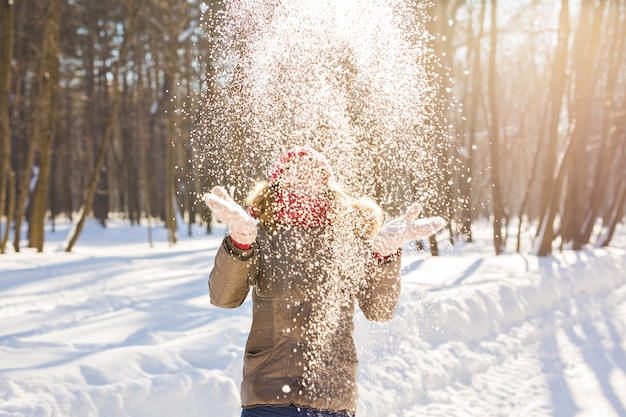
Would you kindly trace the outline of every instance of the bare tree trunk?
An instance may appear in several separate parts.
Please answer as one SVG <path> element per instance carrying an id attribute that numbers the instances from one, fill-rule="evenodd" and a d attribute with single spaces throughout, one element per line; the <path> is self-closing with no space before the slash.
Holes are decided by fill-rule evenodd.
<path id="1" fill-rule="evenodd" d="M 37 112 L 42 116 L 41 131 L 32 133 L 40 138 L 39 169 L 38 179 L 32 196 L 29 229 L 29 246 L 37 248 L 38 252 L 42 252 L 44 243 L 44 227 L 46 214 L 52 145 L 55 133 L 57 109 L 56 100 L 58 96 L 59 62 L 57 57 L 59 49 L 60 23 L 62 0 L 52 0 L 47 14 L 49 21 L 44 35 L 41 64 L 45 72 L 40 85 L 39 102 Z"/>
<path id="2" fill-rule="evenodd" d="M 134 55 L 133 58 L 134 65 L 141 70 L 136 72 L 137 77 L 136 81 L 131 88 L 135 89 L 135 99 L 130 101 L 134 103 L 132 112 L 133 122 L 134 154 L 128 157 L 134 160 L 135 167 L 137 192 L 138 218 L 140 225 L 142 215 L 145 216 L 149 246 L 153 248 L 152 227 L 152 215 L 149 183 L 148 180 L 149 153 L 147 149 L 150 145 L 149 124 L 148 112 L 150 111 L 152 100 L 151 95 L 144 93 L 150 90 L 149 82 L 146 82 L 143 69 L 146 65 L 144 51 L 140 48 L 133 48 Z"/>
<path id="3" fill-rule="evenodd" d="M 187 213 L 187 229 L 189 238 L 193 235 L 193 227 L 196 223 L 197 203 L 196 194 L 197 196 L 196 186 L 196 182 L 191 174 L 193 167 L 192 161 L 193 155 L 192 132 L 194 128 L 193 121 L 188 117 L 184 117 L 184 125 L 183 135 L 186 139 L 182 151 L 183 155 L 182 172 L 184 176 L 184 189 L 182 197 L 182 211 Z M 191 79 L 193 76 L 189 71 L 192 66 L 189 59 L 191 55 L 188 55 L 184 66 L 188 71 L 181 76 L 182 79 Z M 190 83 L 186 83 L 183 97 L 191 97 L 193 93 L 191 89 Z"/>
<path id="4" fill-rule="evenodd" d="M 192 176 L 189 174 L 193 168 L 192 163 L 192 151 L 191 144 L 187 143 L 184 148 L 185 156 L 185 171 L 187 173 L 185 180 L 185 187 L 183 199 L 184 203 L 184 207 L 188 217 L 187 221 L 188 223 L 188 236 L 193 236 L 193 226 L 196 222 L 196 197 L 197 193 L 195 188 L 196 184 Z"/>
<path id="5" fill-rule="evenodd" d="M 152 220 L 150 198 L 149 185 L 147 179 L 147 167 L 149 159 L 148 157 L 148 153 L 145 148 L 145 143 L 146 139 L 140 133 L 140 166 L 139 170 L 140 174 L 140 183 L 141 193 L 143 197 L 144 211 L 146 217 L 148 233 L 148 241 L 151 248 L 153 246 L 152 229 Z"/>
<path id="6" fill-rule="evenodd" d="M 178 37 L 177 35 L 179 22 L 172 20 L 167 22 L 169 36 L 166 71 L 164 78 L 166 95 L 169 99 L 165 104 L 167 112 L 167 132 L 165 140 L 165 165 L 164 169 L 165 175 L 165 223 L 168 233 L 170 243 L 174 244 L 178 241 L 177 232 L 177 210 L 176 183 L 175 179 L 177 123 L 176 122 L 175 102 L 176 98 L 174 91 L 176 84 L 176 69 L 178 42 Z"/>
<path id="7" fill-rule="evenodd" d="M 573 162 L 570 166 L 567 183 L 568 187 L 561 221 L 563 242 L 573 242 L 573 250 L 580 250 L 585 242 L 581 241 L 581 231 L 585 216 L 585 211 L 590 195 L 591 188 L 587 145 L 589 140 L 590 111 L 592 99 L 592 90 L 597 80 L 593 71 L 598 58 L 597 53 L 600 42 L 600 33 L 604 18 L 604 12 L 605 0 L 598 3 L 584 2 L 582 7 L 580 20 L 574 45 L 574 69 L 576 76 L 576 87 L 574 103 L 574 117 L 576 121 L 575 128 L 572 134 L 573 156 Z"/>
<path id="8" fill-rule="evenodd" d="M 453 31 L 448 22 L 454 19 L 461 2 L 456 0 L 446 0 L 431 4 L 431 12 L 436 18 L 431 21 L 429 31 L 438 35 L 431 41 L 432 48 L 443 58 L 433 70 L 435 76 L 439 81 L 437 85 L 440 101 L 435 102 L 434 106 L 438 107 L 438 111 L 433 112 L 432 124 L 438 127 L 433 130 L 437 133 L 430 139 L 437 143 L 434 159 L 434 175 L 429 178 L 430 187 L 436 190 L 432 198 L 425 207 L 425 215 L 440 215 L 448 220 L 452 219 L 453 200 L 452 195 L 452 187 L 453 173 L 450 168 L 452 160 L 456 160 L 458 153 L 458 144 L 454 146 L 450 144 L 450 138 L 446 129 L 446 107 L 452 88 L 449 73 L 454 65 L 451 58 L 454 54 L 452 45 Z M 430 239 L 430 250 L 432 256 L 438 256 L 439 252 L 437 241 L 433 235 Z M 455 236 L 448 222 L 449 237 L 451 244 Z"/>
<path id="9" fill-rule="evenodd" d="M 542 219 L 540 228 L 535 243 L 534 253 L 539 256 L 548 256 L 552 251 L 552 241 L 554 240 L 553 225 L 558 209 L 561 193 L 566 176 L 566 172 L 571 162 L 573 150 L 572 141 L 572 135 L 571 131 L 568 135 L 569 140 L 562 158 L 557 165 L 556 175 L 553 182 L 554 189 Z M 575 130 L 575 124 L 570 128 Z"/>
<path id="10" fill-rule="evenodd" d="M 0 253 L 5 253 L 7 239 L 10 226 L 10 215 L 8 215 L 5 223 L 6 231 L 2 236 L 2 224 L 1 220 L 5 213 L 6 203 L 7 188 L 11 186 L 9 178 L 12 174 L 10 164 L 11 142 L 11 133 L 9 112 L 9 93 L 11 82 L 11 63 L 13 59 L 14 33 L 14 2 L 10 1 L 2 1 L 1 7 L 2 19 L 2 43 L 0 47 L 1 54 L 0 59 Z M 12 206 L 8 205 L 8 213 L 12 213 Z"/>
<path id="11" fill-rule="evenodd" d="M 14 217 L 15 221 L 13 245 L 16 252 L 20 251 L 21 234 L 23 218 L 26 210 L 27 199 L 30 192 L 31 175 L 36 153 L 37 144 L 34 139 L 27 144 L 27 153 L 24 165 L 22 168 L 21 177 L 18 188 Z M 39 118 L 35 115 L 33 118 L 31 129 L 34 131 L 39 130 L 39 126 L 35 120 Z"/>
<path id="12" fill-rule="evenodd" d="M 170 102 L 170 110 L 168 113 L 168 126 L 165 147 L 166 145 L 165 172 L 166 177 L 165 186 L 165 222 L 170 242 L 173 244 L 177 243 L 177 223 L 176 219 L 177 213 L 175 178 L 175 145 L 176 131 L 173 107 Z"/>
<path id="13" fill-rule="evenodd" d="M 148 179 L 148 174 L 149 154 L 147 150 L 149 138 L 147 125 L 148 125 L 146 110 L 150 109 L 151 103 L 149 97 L 148 100 L 138 102 L 136 107 L 137 115 L 137 125 L 136 132 L 139 150 L 138 164 L 139 186 L 139 190 L 142 201 L 143 209 L 147 224 L 148 240 L 150 247 L 153 247 L 152 228 L 152 214 L 150 200 L 150 193 Z M 136 86 L 138 89 L 139 97 L 144 96 L 141 93 L 144 87 L 143 75 L 143 71 L 139 71 Z M 139 49 L 135 51 L 136 57 L 135 62 L 140 69 L 143 61 L 143 57 Z"/>
<path id="14" fill-rule="evenodd" d="M 524 196 L 520 205 L 518 219 L 518 226 L 517 235 L 516 252 L 520 252 L 521 248 L 521 242 L 522 228 L 523 218 L 530 196 L 531 191 L 531 187 L 535 180 L 535 176 L 538 170 L 540 156 L 542 152 L 542 147 L 538 144 L 533 160 L 533 165 L 531 169 L 530 176 L 527 182 L 527 185 L 525 189 Z"/>
<path id="15" fill-rule="evenodd" d="M 552 68 L 552 75 L 550 85 L 550 103 L 548 131 L 548 145 L 545 149 L 545 156 L 541 182 L 541 195 L 539 208 L 539 212 L 542 217 L 546 213 L 554 188 L 553 180 L 555 177 L 557 158 L 557 153 L 559 138 L 558 129 L 566 80 L 567 59 L 570 28 L 569 19 L 569 5 L 568 0 L 562 0 L 561 5 L 558 41 L 553 63 Z M 546 231 L 552 235 L 552 224 Z M 543 227 L 540 219 L 538 231 Z"/>
<path id="16" fill-rule="evenodd" d="M 170 99 L 168 105 L 168 115 L 167 119 L 168 123 L 167 133 L 165 139 L 165 149 L 166 153 L 164 170 L 165 172 L 165 223 L 169 238 L 170 243 L 175 244 L 177 240 L 176 203 L 175 205 L 176 196 L 175 189 L 174 155 L 175 149 L 176 126 L 173 101 L 171 90 L 173 89 L 174 82 L 173 81 L 174 74 L 170 74 L 165 77 L 169 82 L 169 86 L 168 90 L 170 95 Z"/>
<path id="17" fill-rule="evenodd" d="M 150 163 L 146 165 L 148 170 L 146 177 L 150 200 L 150 207 L 153 208 L 153 215 L 161 219 L 166 219 L 165 210 L 165 196 L 163 196 L 165 179 L 164 176 L 164 169 L 166 165 L 163 146 L 167 141 L 160 136 L 167 135 L 167 130 L 164 134 L 161 130 L 161 119 L 158 117 L 163 114 L 167 114 L 166 103 L 168 96 L 165 86 L 165 79 L 162 86 L 159 81 L 160 77 L 159 73 L 166 73 L 161 68 L 161 55 L 153 54 L 155 62 L 152 71 L 148 72 L 149 79 L 147 84 L 154 88 L 154 101 L 151 105 L 148 135 L 149 145 L 147 148 L 148 153 L 147 157 Z M 159 28 L 162 32 L 164 28 Z"/>
<path id="18" fill-rule="evenodd" d="M 473 161 L 477 121 L 480 96 L 480 89 L 482 72 L 480 63 L 481 55 L 481 50 L 480 46 L 484 31 L 484 20 L 486 12 L 486 0 L 481 0 L 479 19 L 479 29 L 476 38 L 473 42 L 468 42 L 468 64 L 472 61 L 471 80 L 471 93 L 469 96 L 469 102 L 464 107 L 467 114 L 467 137 L 465 145 L 466 155 L 460 185 L 461 197 L 463 201 L 461 212 L 462 232 L 468 242 L 473 242 L 471 226 L 474 215 L 473 211 L 472 192 L 473 170 Z M 468 36 L 472 39 L 473 35 L 471 32 Z M 473 53 L 473 57 L 469 55 Z"/>
<path id="19" fill-rule="evenodd" d="M 14 207 L 15 203 L 16 195 L 16 184 L 15 173 L 11 170 L 8 176 L 7 186 L 8 190 L 7 207 Z M 6 220 L 7 226 L 4 231 L 4 236 L 1 237 L 1 253 L 5 253 L 6 248 L 6 244 L 9 238 L 10 226 L 13 220 L 13 210 L 7 210 L 7 218 Z"/>
<path id="20" fill-rule="evenodd" d="M 613 18 L 611 26 L 613 33 L 608 55 L 609 62 L 604 101 L 607 105 L 603 106 L 603 116 L 601 138 L 601 148 L 596 161 L 594 178 L 592 182 L 591 196 L 588 200 L 581 232 L 581 241 L 585 243 L 589 242 L 595 222 L 602 207 L 613 164 L 608 163 L 618 155 L 617 149 L 620 142 L 620 138 L 624 133 L 624 127 L 626 120 L 626 103 L 622 103 L 621 115 L 612 120 L 613 105 L 617 100 L 619 94 L 618 83 L 618 77 L 623 60 L 626 35 L 626 25 L 624 21 L 624 15 L 619 13 L 619 6 L 617 2 L 612 2 L 610 14 Z"/>
<path id="21" fill-rule="evenodd" d="M 546 151 L 544 167 L 542 171 L 541 194 L 539 209 L 540 219 L 537 231 L 535 246 L 535 252 L 544 256 L 551 253 L 551 244 L 554 238 L 553 222 L 556 215 L 556 200 L 553 204 L 555 191 L 558 195 L 559 191 L 556 187 L 558 179 L 557 152 L 559 140 L 558 128 L 566 79 L 568 47 L 570 29 L 569 20 L 569 7 L 568 0 L 562 0 L 561 5 L 558 42 L 552 67 L 552 76 L 550 86 L 550 103 L 548 131 L 548 144 Z M 545 221 L 550 222 L 545 225 Z"/>
<path id="22" fill-rule="evenodd" d="M 97 164 L 102 151 L 104 153 L 104 159 L 100 163 L 99 176 L 96 182 L 96 187 L 92 203 L 90 205 L 90 211 L 93 216 L 98 222 L 100 226 L 105 227 L 109 209 L 109 172 L 111 167 L 110 148 L 110 144 L 115 142 L 115 137 L 119 123 L 119 110 L 121 106 L 121 91 L 121 81 L 116 82 L 118 90 L 112 92 L 109 87 L 109 83 L 103 71 L 98 71 L 97 82 L 98 86 L 97 90 L 101 93 L 96 104 L 103 110 L 97 113 L 100 115 L 106 115 L 108 111 L 115 107 L 116 95 L 119 102 L 114 118 L 109 117 L 103 126 L 102 131 L 106 132 L 107 128 L 107 123 L 111 122 L 111 131 L 109 139 L 102 138 L 102 143 L 106 143 L 103 150 L 102 145 L 94 147 L 97 151 L 96 164 Z M 99 53 L 106 57 L 111 55 L 110 43 L 103 40 L 107 35 L 103 35 Z M 100 130 L 92 138 L 99 138 Z"/>
<path id="23" fill-rule="evenodd" d="M 497 74 L 496 70 L 497 66 L 496 58 L 497 46 L 497 0 L 491 0 L 491 47 L 489 63 L 489 95 L 491 119 L 490 130 L 491 143 L 490 148 L 492 194 L 493 216 L 493 230 L 494 246 L 496 255 L 501 254 L 505 247 L 505 243 L 502 231 L 503 227 L 502 222 L 503 217 L 505 217 L 501 192 L 500 177 L 500 173 L 499 124 L 497 81 Z"/>
<path id="24" fill-rule="evenodd" d="M 98 101 L 96 75 L 96 61 L 101 59 L 96 50 L 98 46 L 96 40 L 90 40 L 85 46 L 85 65 L 86 69 L 85 80 L 85 91 L 87 99 L 84 114 L 86 119 L 84 125 L 84 130 L 83 134 L 79 139 L 80 142 L 75 149 L 83 149 L 80 153 L 82 157 L 80 161 L 81 169 L 84 173 L 90 173 L 93 171 L 94 157 L 94 150 L 93 143 L 100 137 L 99 132 L 102 130 L 100 126 L 101 113 L 97 105 Z M 84 191 L 89 185 L 87 175 L 81 175 L 79 179 L 80 200 L 82 205 Z M 95 33 L 99 32 L 98 26 L 92 24 L 94 27 L 89 28 L 90 33 Z M 73 210 L 70 214 L 73 216 Z"/>
<path id="25" fill-rule="evenodd" d="M 134 9 L 130 17 L 129 22 L 126 28 L 123 41 L 118 55 L 118 59 L 113 66 L 113 72 L 114 80 L 112 88 L 113 102 L 110 114 L 106 124 L 103 139 L 98 156 L 91 178 L 83 204 L 79 211 L 79 219 L 72 230 L 65 251 L 70 252 L 78 239 L 88 215 L 91 210 L 101 170 L 113 132 L 121 99 L 120 91 L 120 66 L 125 58 L 127 46 L 135 25 L 141 5 L 142 1 L 137 1 L 134 5 Z"/>
<path id="26" fill-rule="evenodd" d="M 626 205 L 626 165 L 621 164 L 622 171 L 621 174 L 621 186 L 616 196 L 610 215 L 603 234 L 599 237 L 595 246 L 602 247 L 608 246 L 613 236 L 617 226 L 624 214 L 624 210 Z M 626 146 L 623 146 L 623 150 L 622 154 L 626 154 Z"/>
<path id="27" fill-rule="evenodd" d="M 132 93 L 136 86 L 131 86 L 128 82 L 124 82 L 123 96 L 124 94 L 121 128 L 121 138 L 122 144 L 121 149 L 120 162 L 121 166 L 117 176 L 117 181 L 120 186 L 120 200 L 125 210 L 129 211 L 127 217 L 130 221 L 131 225 L 140 224 L 141 216 L 141 206 L 140 202 L 141 192 L 139 185 L 140 176 L 138 171 L 141 165 L 140 158 L 138 130 L 139 122 L 138 113 L 139 111 L 137 103 L 134 102 L 134 98 L 140 95 Z"/>
<path id="28" fill-rule="evenodd" d="M 41 105 L 44 99 L 46 86 L 50 81 L 50 73 L 46 67 L 44 57 L 46 52 L 42 47 L 39 51 L 38 64 L 34 85 L 30 98 L 35 104 L 31 107 L 29 119 L 28 133 L 20 138 L 19 142 L 23 143 L 26 148 L 26 154 L 21 171 L 18 175 L 18 184 L 17 199 L 15 209 L 15 227 L 13 241 L 14 250 L 19 253 L 20 247 L 23 221 L 25 216 L 29 194 L 32 192 L 32 177 L 36 154 L 40 145 L 42 125 L 45 123 L 44 119 L 47 115 L 42 112 Z M 41 9 L 37 10 L 43 18 L 43 27 L 41 33 L 41 39 L 32 40 L 42 45 L 46 42 L 47 35 L 55 24 L 54 18 L 50 16 L 52 1 L 48 0 L 41 5 Z"/>
<path id="29" fill-rule="evenodd" d="M 520 210 L 517 244 L 517 251 L 521 250 L 521 217 L 530 196 L 530 189 L 539 168 L 539 160 L 541 153 L 546 154 L 542 171 L 541 182 L 540 216 L 539 231 L 542 226 L 543 216 L 547 210 L 553 188 L 553 174 L 556 162 L 556 152 L 558 145 L 558 127 L 566 78 L 566 69 L 569 35 L 569 11 L 568 0 L 562 0 L 559 21 L 558 40 L 552 65 L 552 70 L 548 100 L 548 109 L 546 113 L 548 120 L 548 147 L 543 147 L 539 144 L 536 153 L 531 174 Z M 553 234 L 551 225 L 549 229 L 545 229 L 547 233 Z"/>

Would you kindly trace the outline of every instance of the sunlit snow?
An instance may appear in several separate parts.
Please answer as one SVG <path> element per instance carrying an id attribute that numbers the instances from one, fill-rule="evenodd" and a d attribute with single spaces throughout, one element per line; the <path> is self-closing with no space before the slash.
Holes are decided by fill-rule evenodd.
<path id="1" fill-rule="evenodd" d="M 440 240 L 445 255 L 435 258 L 406 246 L 403 261 L 402 292 L 395 318 L 387 323 L 370 323 L 359 313 L 354 320 L 359 360 L 359 417 L 415 416 L 625 416 L 626 405 L 626 230 L 619 228 L 612 248 L 556 253 L 553 257 L 539 258 L 523 253 L 494 256 L 490 240 L 491 228 L 486 223 L 475 230 L 476 243 L 447 247 L 444 233 Z M 149 248 L 146 229 L 112 221 L 107 229 L 89 222 L 73 254 L 59 248 L 70 226 L 57 223 L 57 233 L 47 232 L 46 251 L 41 255 L 27 248 L 0 258 L 0 417 L 62 417 L 164 417 L 173 415 L 235 417 L 240 414 L 238 386 L 241 380 L 244 347 L 251 320 L 251 300 L 234 310 L 219 309 L 209 304 L 206 281 L 225 229 L 218 226 L 212 236 L 197 233 L 170 247 L 164 228 L 154 230 L 155 248 Z"/>

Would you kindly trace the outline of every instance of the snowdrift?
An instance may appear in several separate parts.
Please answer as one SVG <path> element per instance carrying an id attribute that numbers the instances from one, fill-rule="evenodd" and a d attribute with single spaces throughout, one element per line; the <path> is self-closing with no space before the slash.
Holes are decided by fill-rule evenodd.
<path id="1" fill-rule="evenodd" d="M 402 298 L 395 318 L 388 326 L 371 324 L 360 317 L 357 327 L 357 339 L 361 346 L 361 415 L 368 416 L 414 415 L 407 410 L 416 409 L 415 415 L 531 415 L 529 411 L 542 415 L 574 415 L 578 407 L 572 403 L 564 414 L 557 410 L 550 397 L 549 377 L 563 365 L 557 362 L 540 364 L 538 370 L 547 374 L 548 380 L 536 387 L 524 387 L 524 371 L 532 370 L 533 362 L 522 359 L 516 364 L 504 364 L 520 355 L 528 354 L 528 345 L 543 343 L 542 351 L 550 360 L 560 355 L 553 339 L 561 327 L 587 321 L 594 315 L 611 314 L 611 307 L 623 306 L 626 294 L 626 251 L 609 247 L 605 250 L 590 249 L 580 252 L 566 252 L 544 258 L 516 254 L 499 256 L 475 255 L 427 259 L 422 267 L 404 273 Z M 476 392 L 474 397 L 456 403 L 449 390 L 472 385 L 476 377 L 493 372 L 484 387 L 494 398 L 485 398 L 484 392 Z M 626 361 L 621 360 L 621 377 L 615 395 L 620 397 L 618 412 L 626 405 Z M 521 388 L 534 389 L 540 398 L 527 399 L 528 393 L 515 395 Z M 622 335 L 614 335 L 621 343 L 610 348 L 626 347 Z M 511 370 L 507 376 L 507 365 L 516 365 Z"/>
<path id="2" fill-rule="evenodd" d="M 545 258 L 516 254 L 492 256 L 490 247 L 479 244 L 448 248 L 445 255 L 434 259 L 426 253 L 404 250 L 402 295 L 395 318 L 387 323 L 370 323 L 357 313 L 355 335 L 360 361 L 360 388 L 359 417 L 406 416 L 477 416 L 626 415 L 626 254 L 622 229 L 616 247 L 561 253 Z M 195 235 L 170 248 L 163 230 L 155 230 L 155 248 L 148 248 L 145 229 L 114 223 L 106 230 L 89 224 L 74 253 L 55 252 L 54 242 L 64 239 L 59 232 L 48 237 L 50 251 L 40 255 L 27 251 L 0 257 L 0 417 L 88 416 L 111 417 L 202 416 L 236 417 L 240 414 L 238 388 L 241 378 L 243 348 L 250 323 L 250 302 L 235 310 L 221 310 L 209 305 L 206 280 L 223 233 L 220 229 L 210 236 Z"/>

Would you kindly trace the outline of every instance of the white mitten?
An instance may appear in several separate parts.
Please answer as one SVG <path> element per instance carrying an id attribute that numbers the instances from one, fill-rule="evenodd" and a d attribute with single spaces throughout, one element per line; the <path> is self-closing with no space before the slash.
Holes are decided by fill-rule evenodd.
<path id="1" fill-rule="evenodd" d="M 222 186 L 217 186 L 212 189 L 210 193 L 205 194 L 202 199 L 212 211 L 215 216 L 221 221 L 227 224 L 232 239 L 238 243 L 245 244 L 252 244 L 255 240 L 257 236 L 257 226 L 258 220 L 255 219 L 230 197 L 227 191 Z"/>
<path id="2" fill-rule="evenodd" d="M 387 256 L 395 253 L 406 241 L 423 239 L 437 232 L 443 228 L 446 223 L 444 219 L 440 217 L 417 219 L 422 210 L 422 206 L 418 203 L 413 203 L 404 215 L 385 224 L 381 229 L 374 237 L 372 243 L 372 248 L 374 252 L 383 256 Z"/>

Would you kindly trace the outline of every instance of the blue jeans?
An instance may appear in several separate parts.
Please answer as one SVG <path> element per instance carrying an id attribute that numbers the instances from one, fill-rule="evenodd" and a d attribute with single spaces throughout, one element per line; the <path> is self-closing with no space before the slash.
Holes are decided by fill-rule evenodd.
<path id="1" fill-rule="evenodd" d="M 278 416 L 289 417 L 356 417 L 346 412 L 318 411 L 306 408 L 302 408 L 291 405 L 289 406 L 259 406 L 248 408 L 244 408 L 240 417 L 274 417 Z"/>

